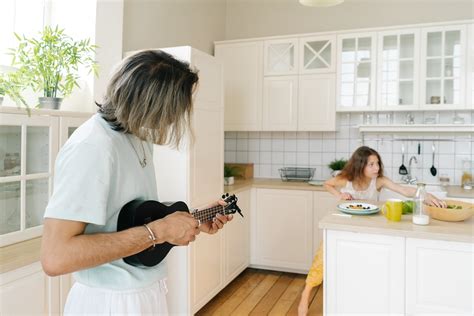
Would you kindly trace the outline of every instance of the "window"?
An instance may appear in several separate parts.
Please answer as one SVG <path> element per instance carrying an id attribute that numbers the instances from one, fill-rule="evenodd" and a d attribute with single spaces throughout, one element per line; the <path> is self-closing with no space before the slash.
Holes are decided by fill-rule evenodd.
<path id="1" fill-rule="evenodd" d="M 0 0 L 0 12 L 4 13 L 0 19 L 0 65 L 10 65 L 12 56 L 8 55 L 8 48 L 13 48 L 17 46 L 17 41 L 13 33 L 15 32 L 22 35 L 32 36 L 36 34 L 42 29 L 45 24 L 47 12 L 46 0 Z"/>

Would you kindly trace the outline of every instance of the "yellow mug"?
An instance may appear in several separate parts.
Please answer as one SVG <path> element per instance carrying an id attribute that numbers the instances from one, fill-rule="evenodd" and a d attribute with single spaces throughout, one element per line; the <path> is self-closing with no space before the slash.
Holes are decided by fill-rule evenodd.
<path id="1" fill-rule="evenodd" d="M 395 221 L 400 221 L 401 219 L 402 212 L 403 208 L 403 201 L 399 199 L 388 199 L 385 203 L 382 208 L 382 212 L 388 220 Z"/>

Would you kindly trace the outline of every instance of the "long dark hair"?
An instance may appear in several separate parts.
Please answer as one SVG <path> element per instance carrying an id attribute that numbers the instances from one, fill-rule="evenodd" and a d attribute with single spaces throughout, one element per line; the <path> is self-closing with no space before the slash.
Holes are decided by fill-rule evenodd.
<path id="1" fill-rule="evenodd" d="M 378 152 L 371 148 L 366 146 L 362 146 L 355 150 L 351 157 L 339 175 L 349 181 L 359 181 L 364 178 L 364 169 L 368 163 L 369 156 L 374 155 L 378 158 L 379 164 L 379 172 L 377 177 L 383 177 L 383 164 L 380 156 Z"/>
<path id="2" fill-rule="evenodd" d="M 114 129 L 135 135 L 141 139 L 150 141 L 160 145 L 169 144 L 179 146 L 180 141 L 187 128 L 192 133 L 191 125 L 192 99 L 193 91 L 198 81 L 197 71 L 192 70 L 188 64 L 174 58 L 170 55 L 160 50 L 145 50 L 132 55 L 124 60 L 109 82 L 103 104 L 97 104 L 100 108 L 98 112 L 111 124 Z"/>

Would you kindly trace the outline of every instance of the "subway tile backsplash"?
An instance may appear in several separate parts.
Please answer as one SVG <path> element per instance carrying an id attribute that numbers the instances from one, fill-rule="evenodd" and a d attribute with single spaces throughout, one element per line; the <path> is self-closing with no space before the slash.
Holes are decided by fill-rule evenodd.
<path id="1" fill-rule="evenodd" d="M 450 178 L 452 184 L 460 184 L 463 169 L 469 168 L 473 173 L 474 165 L 474 156 L 473 133 L 463 134 L 427 134 L 423 135 L 397 134 L 377 134 L 371 133 L 363 135 L 358 131 L 358 124 L 404 124 L 409 112 L 389 112 L 387 113 L 337 113 L 337 132 L 225 132 L 225 162 L 234 163 L 254 163 L 254 176 L 260 178 L 280 178 L 278 169 L 286 166 L 307 167 L 312 167 L 316 168 L 314 179 L 326 179 L 330 177 L 330 169 L 326 166 L 335 158 L 349 158 L 352 152 L 361 145 L 372 147 L 380 153 L 385 167 L 385 174 L 395 181 L 401 180 L 398 170 L 402 162 L 401 153 L 402 143 L 406 153 L 404 163 L 407 168 L 410 157 L 415 156 L 418 163 L 412 165 L 413 175 L 427 183 L 438 183 L 439 174 L 447 174 Z M 433 117 L 440 123 L 446 124 L 452 122 L 454 116 L 462 117 L 465 124 L 472 124 L 474 120 L 474 111 L 448 111 L 446 112 L 412 112 L 416 124 L 422 124 L 426 118 Z M 431 175 L 430 170 L 432 163 L 432 145 L 435 145 L 435 158 L 434 165 L 438 171 L 436 176 Z M 435 141 L 399 141 L 395 138 L 408 138 L 439 139 Z M 421 154 L 418 156 L 418 142 L 421 146 Z"/>

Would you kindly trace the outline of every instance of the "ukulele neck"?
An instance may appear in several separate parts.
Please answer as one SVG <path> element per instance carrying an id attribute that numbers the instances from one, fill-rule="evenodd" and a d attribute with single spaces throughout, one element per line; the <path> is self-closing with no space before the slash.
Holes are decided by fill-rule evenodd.
<path id="1" fill-rule="evenodd" d="M 212 221 L 213 219 L 218 213 L 223 215 L 227 215 L 225 207 L 221 205 L 220 205 L 209 208 L 195 211 L 192 214 L 194 218 L 198 220 L 202 223 Z"/>

